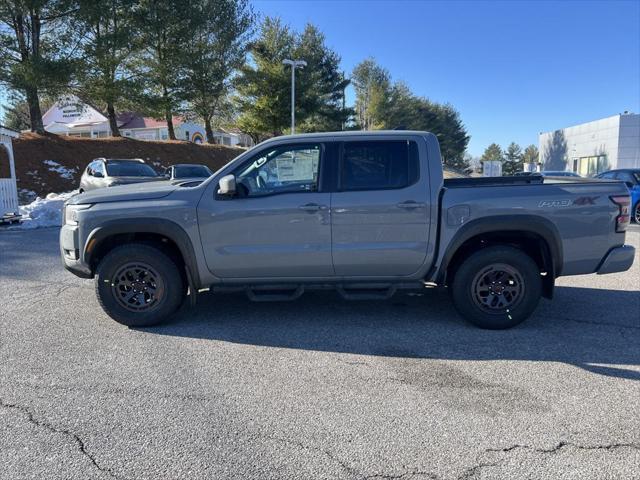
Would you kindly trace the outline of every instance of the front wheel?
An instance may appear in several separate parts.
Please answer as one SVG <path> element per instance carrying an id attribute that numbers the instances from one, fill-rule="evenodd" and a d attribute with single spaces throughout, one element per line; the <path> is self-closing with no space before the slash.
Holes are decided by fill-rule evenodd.
<path id="1" fill-rule="evenodd" d="M 636 224 L 639 224 L 640 226 L 640 202 L 639 200 L 636 204 L 634 211 L 634 217 Z"/>
<path id="2" fill-rule="evenodd" d="M 504 329 L 513 327 L 528 318 L 535 309 L 541 296 L 542 284 L 539 268 L 529 256 L 516 248 L 505 246 L 486 247 L 471 255 L 456 271 L 451 285 L 453 301 L 456 308 L 464 318 L 480 328 L 489 329 Z"/>
<path id="3" fill-rule="evenodd" d="M 104 311 L 117 322 L 130 327 L 145 327 L 160 323 L 172 315 L 180 306 L 184 298 L 185 284 L 179 269 L 175 262 L 162 251 L 152 246 L 143 244 L 130 244 L 114 248 L 99 263 L 95 278 L 95 286 L 97 297 Z"/>

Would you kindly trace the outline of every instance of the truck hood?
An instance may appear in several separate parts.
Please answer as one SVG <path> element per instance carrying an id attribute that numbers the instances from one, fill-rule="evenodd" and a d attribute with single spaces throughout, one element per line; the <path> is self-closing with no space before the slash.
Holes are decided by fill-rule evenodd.
<path id="1" fill-rule="evenodd" d="M 166 197 L 179 187 L 167 181 L 154 181 L 96 189 L 91 191 L 74 196 L 67 202 L 70 204 L 79 204 L 111 202 L 156 199 Z"/>

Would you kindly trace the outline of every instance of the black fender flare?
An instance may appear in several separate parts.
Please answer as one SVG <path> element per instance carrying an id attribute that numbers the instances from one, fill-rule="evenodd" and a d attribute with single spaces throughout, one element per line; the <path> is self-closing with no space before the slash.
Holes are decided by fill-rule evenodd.
<path id="1" fill-rule="evenodd" d="M 563 252 L 562 244 L 560 235 L 556 227 L 551 221 L 539 216 L 531 215 L 502 215 L 476 219 L 469 222 L 460 227 L 447 247 L 439 266 L 437 277 L 438 284 L 446 280 L 446 273 L 450 263 L 458 249 L 468 240 L 478 235 L 497 232 L 525 232 L 537 235 L 545 241 L 549 249 L 549 253 L 552 264 L 550 275 L 552 280 L 561 275 Z"/>
<path id="2" fill-rule="evenodd" d="M 87 265 L 91 265 L 91 257 L 101 242 L 112 236 L 120 234 L 140 234 L 149 233 L 162 235 L 175 243 L 184 260 L 187 279 L 191 288 L 196 289 L 201 286 L 194 247 L 189 236 L 181 226 L 171 220 L 156 218 L 126 218 L 107 221 L 96 228 L 89 234 L 84 249 L 84 260 Z"/>

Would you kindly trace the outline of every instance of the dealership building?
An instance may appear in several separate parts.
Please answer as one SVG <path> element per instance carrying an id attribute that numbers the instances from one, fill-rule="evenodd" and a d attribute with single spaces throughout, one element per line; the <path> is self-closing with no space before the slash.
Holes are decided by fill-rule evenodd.
<path id="1" fill-rule="evenodd" d="M 567 170 L 575 172 L 583 176 L 592 176 L 607 170 L 626 168 L 640 168 L 640 115 L 626 112 L 617 115 L 557 130 L 539 134 L 539 140 L 540 162 L 545 170 Z"/>

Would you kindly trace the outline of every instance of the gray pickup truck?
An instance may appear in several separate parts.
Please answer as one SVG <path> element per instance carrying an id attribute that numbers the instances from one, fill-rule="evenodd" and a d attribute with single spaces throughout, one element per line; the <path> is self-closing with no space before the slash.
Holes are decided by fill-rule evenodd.
<path id="1" fill-rule="evenodd" d="M 199 290 L 245 290 L 251 300 L 292 300 L 307 290 L 332 288 L 348 299 L 388 298 L 400 289 L 421 289 L 437 286 L 449 287 L 455 306 L 464 318 L 481 328 L 502 329 L 519 324 L 533 312 L 541 296 L 552 298 L 555 279 L 562 275 L 620 272 L 631 268 L 635 248 L 625 244 L 625 232 L 630 220 L 628 191 L 622 182 L 572 178 L 515 177 L 444 179 L 438 141 L 434 135 L 421 131 L 324 133 L 278 137 L 262 143 L 235 159 L 204 181 L 175 185 L 159 182 L 100 189 L 73 197 L 65 206 L 59 246 L 65 267 L 82 278 L 95 278 L 96 295 L 107 314 L 125 326 L 149 326 L 167 319 L 189 298 L 193 304 Z"/>

